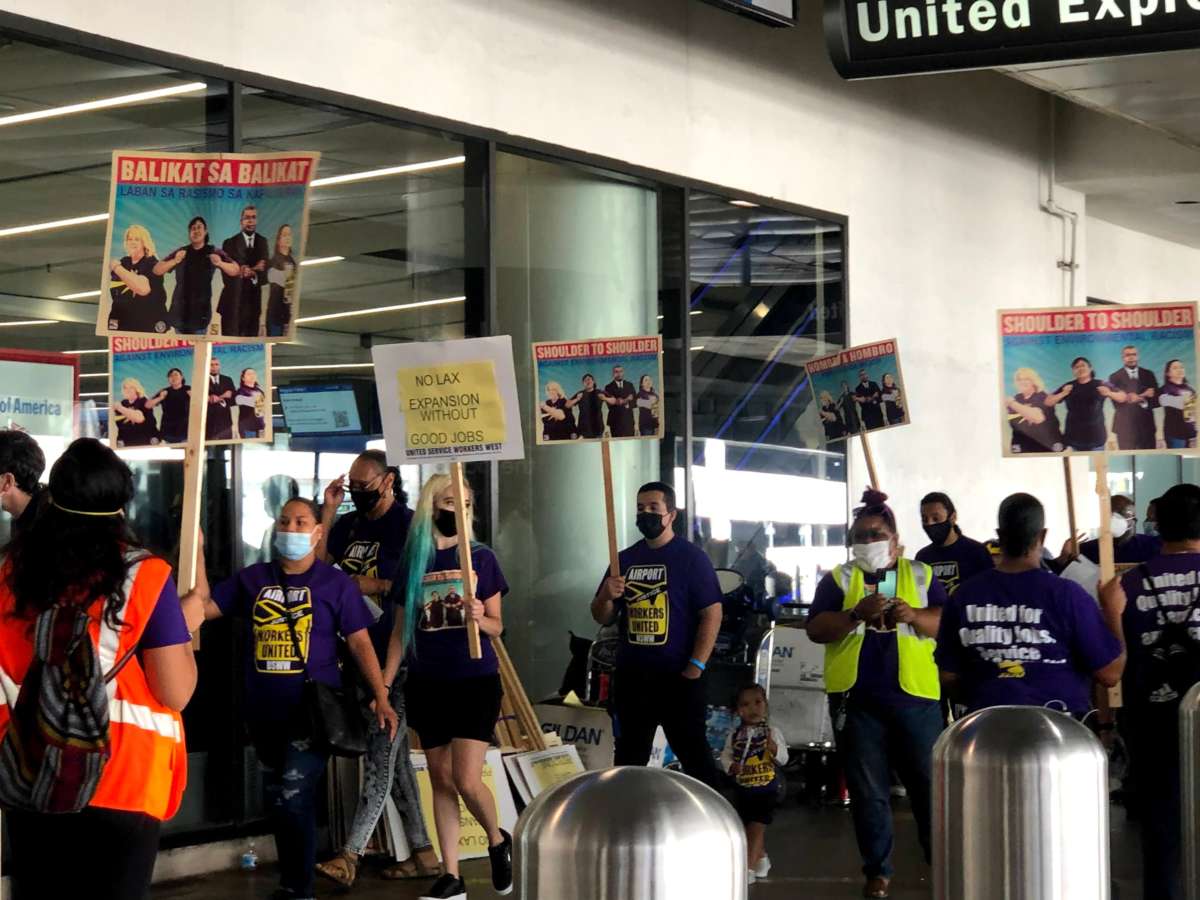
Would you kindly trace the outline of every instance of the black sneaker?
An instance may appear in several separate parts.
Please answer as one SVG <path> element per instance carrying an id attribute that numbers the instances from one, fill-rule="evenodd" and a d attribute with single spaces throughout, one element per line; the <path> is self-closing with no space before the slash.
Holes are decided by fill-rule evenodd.
<path id="1" fill-rule="evenodd" d="M 461 878 L 450 874 L 443 874 L 428 891 L 420 895 L 420 900 L 466 900 L 467 896 L 465 884 Z"/>
<path id="2" fill-rule="evenodd" d="M 512 840 L 511 835 L 501 829 L 503 839 L 501 844 L 488 848 L 494 890 L 502 896 L 511 893 L 513 885 Z"/>

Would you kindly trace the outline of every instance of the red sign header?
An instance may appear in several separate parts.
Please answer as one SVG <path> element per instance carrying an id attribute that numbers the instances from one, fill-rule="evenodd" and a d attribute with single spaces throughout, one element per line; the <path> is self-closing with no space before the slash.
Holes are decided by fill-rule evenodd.
<path id="1" fill-rule="evenodd" d="M 310 156 L 261 160 L 244 160 L 215 157 L 193 159 L 167 158 L 137 157 L 118 157 L 116 164 L 116 180 L 118 184 L 248 187 L 274 186 L 307 183 L 311 177 L 314 160 Z"/>
<path id="2" fill-rule="evenodd" d="M 1118 332 L 1128 331 L 1193 328 L 1195 324 L 1195 308 L 1193 304 L 1172 304 L 1168 305 L 1149 305 L 1051 309 L 1003 312 L 1000 316 L 1001 336 Z"/>

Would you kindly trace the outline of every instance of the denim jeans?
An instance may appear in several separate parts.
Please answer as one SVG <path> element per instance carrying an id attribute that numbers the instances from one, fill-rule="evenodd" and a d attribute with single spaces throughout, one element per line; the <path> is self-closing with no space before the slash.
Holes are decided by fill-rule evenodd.
<path id="1" fill-rule="evenodd" d="M 1166 442 L 1168 449 L 1187 449 L 1189 442 L 1189 440 L 1185 438 L 1167 438 Z"/>
<path id="2" fill-rule="evenodd" d="M 361 794 L 355 816 L 347 837 L 345 849 L 361 856 L 382 815 L 389 792 L 397 808 L 411 851 L 421 850 L 431 846 L 421 811 L 419 794 L 411 761 L 405 710 L 404 679 L 402 674 L 393 681 L 388 698 L 400 721 L 395 739 L 389 739 L 387 731 L 379 728 L 375 715 L 365 706 L 364 715 L 368 725 L 368 748 L 364 761 L 364 776 Z"/>
<path id="3" fill-rule="evenodd" d="M 263 764 L 263 779 L 265 803 L 275 839 L 278 853 L 282 887 L 289 890 L 298 898 L 312 898 L 314 894 L 314 873 L 317 846 L 316 811 L 316 798 L 328 760 L 327 754 L 313 749 L 308 739 L 289 740 L 282 749 L 282 764 L 278 769 Z"/>
<path id="4" fill-rule="evenodd" d="M 853 696 L 847 703 L 844 724 L 836 733 L 837 746 L 845 772 L 857 842 L 863 861 L 863 872 L 868 878 L 892 876 L 893 828 L 890 800 L 892 770 L 897 771 L 907 791 L 926 862 L 931 860 L 930 827 L 930 802 L 933 746 L 943 727 L 940 705 L 934 702 L 906 705 L 876 703 Z M 842 701 L 840 695 L 831 695 L 835 724 L 839 719 L 837 704 Z"/>

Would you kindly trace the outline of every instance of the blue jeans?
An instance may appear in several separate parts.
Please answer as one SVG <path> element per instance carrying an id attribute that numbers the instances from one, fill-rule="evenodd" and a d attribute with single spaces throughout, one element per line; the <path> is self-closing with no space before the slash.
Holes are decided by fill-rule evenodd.
<path id="1" fill-rule="evenodd" d="M 278 769 L 263 764 L 264 797 L 278 852 L 282 888 L 290 890 L 298 899 L 314 897 L 314 872 L 317 846 L 316 799 L 328 759 L 327 754 L 312 749 L 309 739 L 290 740 L 282 750 L 282 764 Z"/>
<path id="2" fill-rule="evenodd" d="M 934 702 L 909 705 L 878 704 L 855 697 L 848 701 L 844 724 L 836 734 L 837 746 L 845 772 L 857 842 L 863 861 L 863 873 L 868 877 L 891 877 L 893 870 L 891 859 L 894 843 L 890 798 L 892 769 L 898 773 L 907 791 L 926 861 L 931 862 L 930 823 L 932 748 L 943 728 L 940 706 Z M 837 704 L 842 701 L 839 695 L 830 695 L 834 723 L 838 722 Z"/>
<path id="3" fill-rule="evenodd" d="M 1184 438 L 1167 438 L 1166 442 L 1168 449 L 1187 449 L 1190 440 Z"/>
<path id="4" fill-rule="evenodd" d="M 289 326 L 288 323 L 280 323 L 268 321 L 266 325 L 267 336 L 274 337 L 281 337 L 287 335 Z"/>

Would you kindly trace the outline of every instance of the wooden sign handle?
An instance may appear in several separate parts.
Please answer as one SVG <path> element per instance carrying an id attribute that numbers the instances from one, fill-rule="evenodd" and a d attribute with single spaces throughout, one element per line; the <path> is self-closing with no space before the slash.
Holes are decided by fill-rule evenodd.
<path id="1" fill-rule="evenodd" d="M 1096 490 L 1099 498 L 1100 512 L 1099 556 L 1100 576 L 1099 582 L 1101 586 L 1107 583 L 1115 577 L 1115 553 L 1113 537 L 1111 529 L 1111 498 L 1108 483 L 1108 460 L 1106 454 L 1096 458 Z M 1108 707 L 1115 709 L 1122 706 L 1122 695 L 1120 684 L 1107 690 Z"/>
<path id="2" fill-rule="evenodd" d="M 1076 557 L 1079 552 L 1077 537 L 1078 533 L 1070 458 L 1065 456 L 1062 461 L 1063 465 L 1066 490 L 1067 507 L 1069 526 L 1070 550 L 1072 558 Z"/>
<path id="3" fill-rule="evenodd" d="M 867 431 L 862 430 L 859 435 L 866 462 L 868 472 L 869 486 L 878 492 L 882 490 L 879 480 L 871 448 Z"/>
<path id="4" fill-rule="evenodd" d="M 455 505 L 455 514 L 459 544 L 459 553 L 460 567 L 463 578 L 463 594 L 464 606 L 469 608 L 475 599 L 474 578 L 468 527 L 469 518 L 466 505 L 467 492 L 461 463 L 456 461 L 451 463 L 451 482 Z M 468 614 L 466 618 L 467 635 L 470 659 L 482 659 L 481 639 L 478 623 Z"/>
<path id="5" fill-rule="evenodd" d="M 607 531 L 610 567 L 610 576 L 615 578 L 621 576 L 616 528 L 612 469 L 610 444 L 607 438 L 601 440 L 602 463 L 605 504 L 607 521 Z"/>
<path id="6" fill-rule="evenodd" d="M 200 521 L 200 507 L 205 461 L 205 442 L 208 411 L 208 393 L 207 389 L 212 349 L 212 344 L 208 342 L 193 343 L 193 365 L 190 386 L 189 414 L 184 462 L 184 485 L 177 583 L 180 593 L 184 594 L 193 589 L 197 581 Z M 200 649 L 200 634 L 198 630 L 193 637 L 193 648 Z"/>

